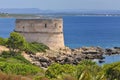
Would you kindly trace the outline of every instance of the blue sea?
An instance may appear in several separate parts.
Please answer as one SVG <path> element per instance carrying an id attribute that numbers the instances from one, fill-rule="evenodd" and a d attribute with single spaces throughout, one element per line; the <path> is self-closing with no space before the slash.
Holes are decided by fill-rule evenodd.
<path id="1" fill-rule="evenodd" d="M 6 18 L 0 18 L 0 37 L 8 38 L 11 31 L 12 32 L 14 30 L 15 26 L 15 19 L 13 18 L 8 18 L 10 19 Z"/>
<path id="2" fill-rule="evenodd" d="M 64 23 L 64 31 L 65 45 L 72 48 L 78 48 L 84 46 L 99 46 L 104 48 L 108 48 L 115 47 L 115 46 L 120 47 L 120 16 L 115 17 L 113 16 L 110 17 L 106 16 L 65 16 L 63 17 Z M 12 32 L 14 30 L 15 26 L 15 19 L 13 18 L 7 19 L 9 18 L 0 18 L 0 37 L 8 38 L 7 37 L 9 36 L 10 32 Z M 120 61 L 120 56 L 116 55 L 112 56 L 107 56 L 105 60 L 107 64 L 108 63 L 111 63 L 116 61 Z"/>
<path id="3" fill-rule="evenodd" d="M 67 16 L 65 17 L 64 18 L 64 28 L 65 40 L 65 44 L 70 47 L 73 48 L 84 46 L 98 46 L 102 47 L 107 48 L 118 46 L 119 48 L 120 44 L 120 17 L 110 17 L 102 16 L 96 17 L 98 16 L 90 17 L 92 16 L 88 17 L 90 16 L 85 17 L 77 16 Z"/>

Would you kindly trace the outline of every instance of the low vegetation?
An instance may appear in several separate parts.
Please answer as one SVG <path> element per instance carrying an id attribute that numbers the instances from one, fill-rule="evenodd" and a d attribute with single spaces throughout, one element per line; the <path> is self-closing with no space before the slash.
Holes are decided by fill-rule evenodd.
<path id="1" fill-rule="evenodd" d="M 81 61 L 79 65 L 71 65 L 67 64 L 63 65 L 55 63 L 56 64 L 53 64 L 50 66 L 49 67 L 46 71 L 45 74 L 45 76 L 41 77 L 42 76 L 38 77 L 38 80 L 43 80 L 40 78 L 48 78 L 45 80 L 120 80 L 120 62 L 113 63 L 111 64 L 107 64 L 102 66 L 98 66 L 96 63 L 89 60 L 83 60 L 85 61 Z"/>
<path id="2" fill-rule="evenodd" d="M 2 80 L 23 80 L 23 76 L 27 76 L 25 78 L 25 80 L 28 78 L 28 80 L 120 80 L 120 62 L 113 63 L 111 64 L 107 64 L 103 66 L 98 66 L 96 63 L 89 60 L 85 60 L 80 62 L 80 64 L 76 65 L 64 64 L 64 65 L 56 63 L 53 64 L 48 67 L 47 70 L 44 70 L 38 67 L 33 65 L 26 60 L 18 52 L 16 55 L 12 56 L 7 52 L 2 52 L 4 53 L 0 55 L 0 72 L 1 70 L 0 76 L 4 76 L 5 79 Z"/>
<path id="3" fill-rule="evenodd" d="M 49 67 L 46 71 L 45 73 L 46 77 L 51 78 L 57 78 L 57 77 L 62 75 L 65 74 L 72 74 L 75 70 L 75 66 L 67 64 L 63 65 L 61 65 L 57 63 L 56 63 L 54 64 L 53 64 L 50 66 Z"/>
<path id="4" fill-rule="evenodd" d="M 120 62 L 114 62 L 116 63 L 108 64 L 104 65 L 103 69 L 105 73 L 105 77 L 106 76 L 108 80 L 120 80 Z"/>
<path id="5" fill-rule="evenodd" d="M 0 62 L 0 70 L 3 72 L 10 74 L 23 75 L 34 75 L 38 73 L 39 71 L 40 73 L 40 68 L 30 65 L 19 63 L 14 63 L 16 64 L 4 62 Z"/>
<path id="6" fill-rule="evenodd" d="M 1 38 L 0 36 L 0 45 L 5 46 L 6 46 L 7 42 L 7 39 Z"/>
<path id="7" fill-rule="evenodd" d="M 10 54 L 12 53 L 8 52 L 4 52 L 6 51 L 2 52 L 2 54 L 0 56 L 0 71 L 4 72 L 8 74 L 23 75 L 34 75 L 38 73 L 44 71 L 42 69 L 38 67 L 33 65 L 27 60 L 19 53 L 18 53 L 15 55 L 14 56 Z"/>
<path id="8" fill-rule="evenodd" d="M 17 62 L 28 64 L 32 64 L 22 56 L 21 53 L 17 53 L 14 55 L 10 55 L 12 54 L 8 51 L 3 51 L 1 55 L 0 56 L 0 61 L 6 62 L 19 63 Z"/>
<path id="9" fill-rule="evenodd" d="M 47 48 L 48 50 L 49 48 L 47 46 L 41 43 L 35 43 L 37 42 L 29 43 L 27 42 L 25 47 L 24 50 L 25 52 L 34 54 L 38 52 L 45 52 Z"/>

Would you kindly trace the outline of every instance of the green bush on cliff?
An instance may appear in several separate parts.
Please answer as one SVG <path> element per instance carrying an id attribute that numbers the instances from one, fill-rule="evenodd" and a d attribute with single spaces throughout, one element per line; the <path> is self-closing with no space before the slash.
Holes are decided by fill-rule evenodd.
<path id="1" fill-rule="evenodd" d="M 27 42 L 23 36 L 18 33 L 14 32 L 13 31 L 10 35 L 10 37 L 8 39 L 7 43 L 9 50 L 10 48 L 11 53 L 14 53 L 19 51 L 23 51 L 23 50 L 27 52 L 28 53 L 34 53 L 41 52 L 45 52 L 46 49 L 49 49 L 46 45 L 39 43 L 34 42 L 32 43 Z"/>
<path id="2" fill-rule="evenodd" d="M 7 41 L 8 39 L 7 38 L 5 39 L 0 37 L 0 45 L 5 46 L 6 46 Z"/>
<path id="3" fill-rule="evenodd" d="M 45 50 L 50 48 L 45 45 L 41 43 L 34 42 L 30 43 L 26 41 L 24 37 L 20 34 L 15 32 L 11 32 L 13 33 L 10 33 L 10 37 L 8 39 L 0 38 L 0 45 L 7 46 L 12 54 L 13 56 L 14 54 L 15 53 L 20 51 L 24 51 L 23 50 L 27 52 L 28 53 L 32 53 L 43 52 L 47 51 Z"/>
<path id="4" fill-rule="evenodd" d="M 11 34 L 10 32 L 10 37 L 8 39 L 7 44 L 9 48 L 10 52 L 14 53 L 20 51 L 24 49 L 26 41 L 25 40 L 23 36 L 18 33 L 14 32 L 12 32 Z"/>

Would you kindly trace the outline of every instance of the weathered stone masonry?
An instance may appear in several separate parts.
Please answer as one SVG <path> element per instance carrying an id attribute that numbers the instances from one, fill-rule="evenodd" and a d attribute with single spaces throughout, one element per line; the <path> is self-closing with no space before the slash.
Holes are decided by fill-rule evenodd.
<path id="1" fill-rule="evenodd" d="M 49 18 L 45 19 L 16 19 L 16 26 L 15 31 L 20 33 L 21 34 L 25 37 L 27 41 L 32 42 L 44 43 L 45 44 L 51 48 L 51 49 L 55 49 L 62 48 L 64 47 L 64 43 L 63 28 L 63 20 L 60 18 Z"/>

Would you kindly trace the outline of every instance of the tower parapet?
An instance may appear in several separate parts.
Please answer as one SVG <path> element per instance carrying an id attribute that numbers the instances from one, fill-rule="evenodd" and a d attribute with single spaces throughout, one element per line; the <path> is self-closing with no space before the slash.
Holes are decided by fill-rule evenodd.
<path id="1" fill-rule="evenodd" d="M 29 19 L 24 18 L 20 19 L 16 19 L 16 24 L 15 31 L 21 34 L 25 37 L 28 42 L 34 42 L 43 43 L 48 46 L 52 49 L 62 48 L 64 47 L 64 43 L 63 28 L 63 20 L 60 18 L 43 18 L 45 19 L 41 18 L 37 19 L 33 18 L 35 19 Z"/>

